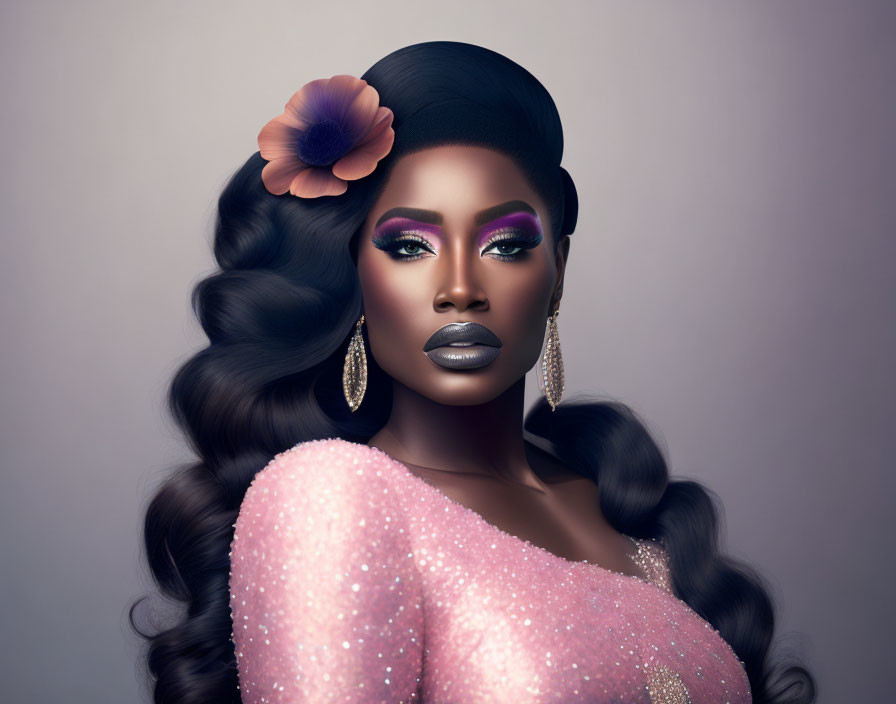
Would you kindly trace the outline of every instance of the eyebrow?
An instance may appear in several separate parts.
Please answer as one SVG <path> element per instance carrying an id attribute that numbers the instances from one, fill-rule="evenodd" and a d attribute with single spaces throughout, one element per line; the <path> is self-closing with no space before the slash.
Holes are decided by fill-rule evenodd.
<path id="1" fill-rule="evenodd" d="M 415 208 L 397 207 L 387 211 L 379 218 L 374 227 L 377 228 L 386 221 L 393 218 L 401 217 L 415 220 L 419 222 L 437 225 L 441 225 L 443 221 L 442 214 L 436 211 Z M 477 213 L 475 217 L 475 225 L 480 226 L 506 214 L 513 212 L 523 211 L 537 217 L 536 212 L 532 206 L 521 200 L 512 200 L 485 209 Z"/>

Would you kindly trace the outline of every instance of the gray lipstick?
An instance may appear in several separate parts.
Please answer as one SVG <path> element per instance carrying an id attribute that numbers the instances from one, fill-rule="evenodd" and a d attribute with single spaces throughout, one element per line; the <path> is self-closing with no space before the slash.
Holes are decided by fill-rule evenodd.
<path id="1" fill-rule="evenodd" d="M 448 323 L 435 332 L 424 345 L 423 351 L 435 363 L 446 368 L 459 369 L 470 369 L 484 366 L 492 362 L 500 353 L 501 341 L 491 330 L 480 324 L 471 322 Z"/>

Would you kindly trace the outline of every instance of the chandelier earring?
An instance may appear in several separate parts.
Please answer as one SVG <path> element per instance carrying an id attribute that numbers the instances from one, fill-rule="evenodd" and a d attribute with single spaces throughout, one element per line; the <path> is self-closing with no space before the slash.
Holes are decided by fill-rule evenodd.
<path id="1" fill-rule="evenodd" d="M 354 333 L 349 343 L 345 358 L 343 373 L 343 393 L 352 413 L 358 409 L 363 399 L 367 384 L 367 362 L 366 355 L 361 327 L 364 321 L 364 315 L 362 314 L 356 324 Z"/>
<path id="2" fill-rule="evenodd" d="M 559 314 L 559 308 L 547 319 L 547 323 L 541 363 L 537 366 L 537 377 L 539 388 L 547 399 L 553 412 L 560 402 L 564 389 L 564 371 L 558 330 L 556 321 Z"/>

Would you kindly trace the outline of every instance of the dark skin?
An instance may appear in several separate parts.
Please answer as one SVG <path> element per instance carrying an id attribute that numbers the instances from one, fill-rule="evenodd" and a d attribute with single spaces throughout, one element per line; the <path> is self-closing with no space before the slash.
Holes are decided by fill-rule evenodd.
<path id="1" fill-rule="evenodd" d="M 393 407 L 387 423 L 367 442 L 405 465 L 412 474 L 483 517 L 488 523 L 570 561 L 587 561 L 618 572 L 644 577 L 632 558 L 635 547 L 602 516 L 597 485 L 523 437 L 525 375 L 539 360 L 547 317 L 559 308 L 570 237 L 555 241 L 546 205 L 511 157 L 479 146 L 444 145 L 405 155 L 395 165 L 360 234 L 357 263 L 371 355 L 393 381 Z M 473 369 L 448 369 L 435 363 L 421 350 L 428 337 L 446 323 L 469 321 L 485 325 L 502 340 L 501 353 L 489 365 Z M 410 218 L 393 217 L 376 226 L 386 212 L 398 207 L 427 210 Z M 509 201 L 508 212 L 477 224 L 476 214 Z M 498 241 L 510 231 L 516 239 Z M 520 201 L 535 212 L 527 215 Z"/>

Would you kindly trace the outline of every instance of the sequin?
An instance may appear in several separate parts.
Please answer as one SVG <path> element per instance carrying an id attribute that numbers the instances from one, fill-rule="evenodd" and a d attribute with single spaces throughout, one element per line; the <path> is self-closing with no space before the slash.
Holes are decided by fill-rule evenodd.
<path id="1" fill-rule="evenodd" d="M 646 578 L 616 572 L 585 561 L 570 561 L 496 527 L 472 510 L 454 501 L 378 449 L 336 438 L 301 443 L 275 456 L 254 478 L 240 508 L 231 545 L 230 606 L 241 697 L 244 704 L 319 702 L 401 702 L 452 703 L 631 702 L 637 704 L 680 704 L 684 702 L 752 702 L 749 683 L 743 664 L 717 631 L 673 594 L 665 551 L 656 541 L 628 537 L 637 545 L 633 558 Z"/>
<path id="2" fill-rule="evenodd" d="M 677 672 L 666 666 L 662 665 L 655 668 L 648 668 L 648 693 L 653 704 L 692 704 L 688 691 Z"/>

